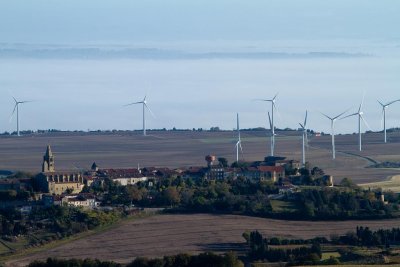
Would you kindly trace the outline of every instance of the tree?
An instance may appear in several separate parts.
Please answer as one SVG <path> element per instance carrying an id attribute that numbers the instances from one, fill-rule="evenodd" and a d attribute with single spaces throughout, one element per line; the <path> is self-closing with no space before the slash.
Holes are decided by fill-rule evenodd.
<path id="1" fill-rule="evenodd" d="M 141 201 L 143 198 L 143 192 L 136 186 L 128 186 L 127 189 L 128 194 L 132 201 L 137 202 Z"/>
<path id="2" fill-rule="evenodd" d="M 313 178 L 319 178 L 325 175 L 324 171 L 320 168 L 318 167 L 314 167 L 311 171 L 311 176 L 312 174 Z"/>
<path id="3" fill-rule="evenodd" d="M 176 205 L 180 203 L 180 195 L 176 187 L 168 187 L 168 188 L 164 190 L 162 195 L 164 203 L 168 204 L 168 205 L 172 206 Z"/>
<path id="4" fill-rule="evenodd" d="M 218 160 L 218 161 L 224 168 L 228 167 L 228 163 L 227 159 L 223 157 L 219 157 Z"/>
<path id="5" fill-rule="evenodd" d="M 354 188 L 358 188 L 358 186 L 349 178 L 343 178 L 340 183 L 340 186 L 345 187 Z"/>

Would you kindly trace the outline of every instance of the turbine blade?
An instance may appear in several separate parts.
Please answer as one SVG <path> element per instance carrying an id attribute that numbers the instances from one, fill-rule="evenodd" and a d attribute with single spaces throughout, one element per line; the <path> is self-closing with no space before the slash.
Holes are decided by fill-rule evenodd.
<path id="1" fill-rule="evenodd" d="M 268 111 L 268 116 L 271 132 L 273 127 L 272 125 L 271 116 L 270 118 L 270 114 Z"/>
<path id="2" fill-rule="evenodd" d="M 143 103 L 154 119 L 155 117 L 155 116 L 153 112 L 151 110 L 147 105 L 146 103 Z"/>
<path id="3" fill-rule="evenodd" d="M 278 93 L 273 97 L 272 101 L 274 101 L 278 95 L 280 93 Z"/>
<path id="4" fill-rule="evenodd" d="M 383 108 L 385 106 L 381 101 L 377 100 L 377 101 Z"/>
<path id="5" fill-rule="evenodd" d="M 365 91 L 364 91 L 361 104 L 360 104 L 359 108 L 359 112 L 357 113 L 360 113 L 362 108 L 363 108 L 364 101 L 365 97 Z"/>
<path id="6" fill-rule="evenodd" d="M 332 120 L 334 119 L 329 116 L 321 112 L 320 113 L 320 114 L 331 120 Z"/>
<path id="7" fill-rule="evenodd" d="M 239 124 L 239 115 L 237 112 L 237 131 L 239 132 L 240 131 Z"/>
<path id="8" fill-rule="evenodd" d="M 241 141 L 239 141 L 240 151 L 241 149 L 242 155 L 243 153 L 243 147 L 242 149 Z"/>
<path id="9" fill-rule="evenodd" d="M 14 96 L 11 97 L 14 99 L 15 103 L 19 103 L 18 102 Z"/>
<path id="10" fill-rule="evenodd" d="M 268 102 L 272 102 L 272 100 L 264 99 L 253 99 L 253 101 L 259 101 Z"/>
<path id="11" fill-rule="evenodd" d="M 124 105 L 125 106 L 123 107 L 137 104 L 141 104 L 144 102 L 142 101 L 138 102 L 136 102 Z"/>
<path id="12" fill-rule="evenodd" d="M 304 126 L 300 123 L 299 122 L 300 127 L 304 130 Z"/>
<path id="13" fill-rule="evenodd" d="M 388 106 L 396 102 L 400 101 L 400 99 L 399 99 L 392 101 L 386 104 L 386 106 Z"/>
<path id="14" fill-rule="evenodd" d="M 307 124 L 308 112 L 306 109 L 306 113 L 304 123 L 304 128 L 305 128 Z"/>
<path id="15" fill-rule="evenodd" d="M 372 130 L 371 128 L 365 119 L 363 115 L 360 115 L 361 118 L 364 123 L 371 132 Z"/>
<path id="16" fill-rule="evenodd" d="M 346 118 L 354 116 L 359 115 L 359 113 L 353 113 L 355 114 L 351 114 L 341 118 L 339 119 L 342 120 Z"/>
<path id="17" fill-rule="evenodd" d="M 336 119 L 340 117 L 350 110 L 350 108 L 348 109 L 337 116 L 332 119 Z M 354 113 L 357 114 L 359 113 Z"/>
<path id="18" fill-rule="evenodd" d="M 13 111 L 9 119 L 10 123 L 16 110 L 18 105 L 18 103 L 17 101 L 14 107 Z"/>

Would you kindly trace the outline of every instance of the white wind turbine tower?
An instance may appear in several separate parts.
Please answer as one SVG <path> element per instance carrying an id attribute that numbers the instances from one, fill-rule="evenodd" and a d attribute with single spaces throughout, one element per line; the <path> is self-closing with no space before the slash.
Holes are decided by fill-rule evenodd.
<path id="1" fill-rule="evenodd" d="M 271 133 L 270 139 L 271 143 L 271 156 L 274 156 L 275 138 L 275 133 L 273 129 L 274 128 L 273 125 L 269 111 L 268 113 L 268 117 Z"/>
<path id="2" fill-rule="evenodd" d="M 268 114 L 271 130 L 272 131 L 271 138 L 271 156 L 274 156 L 275 144 L 275 133 L 274 114 L 274 110 L 276 110 L 276 106 L 275 104 L 278 94 L 277 94 L 271 99 L 257 99 L 260 101 L 271 102 L 271 117 L 268 112 Z"/>
<path id="3" fill-rule="evenodd" d="M 323 113 L 321 114 L 330 120 L 331 122 L 331 128 L 332 146 L 332 156 L 334 160 L 336 158 L 335 143 L 335 130 L 334 128 L 336 120 L 340 119 L 338 118 L 340 117 L 347 112 L 347 110 L 334 117 L 331 117 Z"/>
<path id="4" fill-rule="evenodd" d="M 237 112 L 237 129 L 238 139 L 235 146 L 236 148 L 236 162 L 239 162 L 239 147 L 243 154 L 243 151 L 241 143 L 240 129 L 239 124 L 239 115 Z"/>
<path id="5" fill-rule="evenodd" d="M 143 136 L 146 136 L 146 119 L 145 114 L 146 109 L 148 110 L 153 117 L 155 117 L 154 115 L 150 109 L 147 105 L 147 102 L 146 97 L 148 96 L 145 96 L 143 100 L 138 102 L 131 103 L 124 106 L 128 106 L 138 104 L 142 104 L 143 110 Z"/>
<path id="6" fill-rule="evenodd" d="M 386 122 L 386 109 L 391 105 L 396 102 L 400 101 L 400 99 L 399 99 L 392 101 L 385 104 L 384 104 L 378 100 L 378 102 L 382 107 L 383 119 L 384 135 L 384 143 L 387 143 L 387 139 Z"/>
<path id="7" fill-rule="evenodd" d="M 299 123 L 299 124 L 301 127 L 303 132 L 302 137 L 302 162 L 303 166 L 305 165 L 306 161 L 305 148 L 307 141 L 307 117 L 308 115 L 307 111 L 306 111 L 304 123 Z"/>
<path id="8" fill-rule="evenodd" d="M 31 101 L 17 101 L 15 97 L 11 97 L 14 99 L 15 103 L 15 105 L 13 111 L 11 115 L 10 120 L 11 121 L 13 116 L 16 111 L 17 114 L 17 136 L 20 136 L 19 127 L 19 105 L 22 104 L 30 102 L 33 102 Z"/>
<path id="9" fill-rule="evenodd" d="M 359 142 L 359 151 L 362 151 L 362 142 L 361 121 L 363 121 L 365 125 L 369 128 L 370 128 L 366 121 L 365 120 L 363 116 L 364 112 L 363 114 L 362 107 L 363 109 L 364 95 L 361 103 L 357 112 L 349 115 L 343 118 L 341 119 L 343 119 L 354 116 L 358 116 L 358 124 Z"/>

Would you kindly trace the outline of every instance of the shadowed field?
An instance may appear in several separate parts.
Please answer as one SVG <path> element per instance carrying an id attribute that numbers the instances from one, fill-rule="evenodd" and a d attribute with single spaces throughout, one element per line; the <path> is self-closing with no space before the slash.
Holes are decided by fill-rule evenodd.
<path id="1" fill-rule="evenodd" d="M 170 131 L 168 132 L 150 132 L 150 136 L 144 137 L 139 132 L 106 134 L 82 133 L 32 135 L 20 137 L 0 137 L 0 169 L 39 172 L 43 155 L 47 144 L 51 144 L 55 155 L 57 169 L 72 169 L 89 168 L 94 160 L 102 168 L 122 168 L 142 166 L 174 167 L 205 166 L 204 155 L 213 154 L 219 157 L 226 157 L 231 163 L 235 158 L 235 133 L 229 131 L 223 132 L 189 132 Z M 360 153 L 357 147 L 357 135 L 347 135 L 337 136 L 337 161 L 331 161 L 331 149 L 330 136 L 314 137 L 310 140 L 310 147 L 307 153 L 307 160 L 314 165 L 322 167 L 326 172 L 335 176 L 336 181 L 344 177 L 350 177 L 358 183 L 364 183 L 382 181 L 400 173 L 397 169 L 383 169 L 363 168 L 371 164 L 371 160 L 382 161 L 400 161 L 400 134 L 390 134 L 390 144 L 382 144 L 382 134 L 368 134 L 364 136 L 364 150 Z M 251 132 L 242 132 L 242 142 L 244 152 L 242 156 L 245 160 L 262 160 L 269 152 L 269 140 L 265 131 L 253 131 Z M 301 132 L 278 132 L 276 144 L 276 154 L 293 159 L 301 160 Z M 342 151 L 350 154 L 340 153 Z"/>
<path id="2" fill-rule="evenodd" d="M 7 266 L 21 266 L 35 259 L 44 259 L 48 257 L 69 258 L 98 258 L 104 260 L 111 260 L 122 263 L 127 263 L 139 256 L 156 257 L 184 252 L 195 253 L 206 251 L 215 251 L 220 252 L 232 250 L 238 251 L 243 250 L 244 240 L 241 235 L 246 231 L 258 230 L 267 237 L 310 238 L 317 236 L 323 236 L 328 237 L 332 234 L 344 234 L 349 231 L 354 231 L 357 225 L 368 226 L 373 229 L 398 227 L 400 220 L 360 221 L 324 222 L 287 221 L 230 215 L 218 215 L 197 214 L 193 215 L 160 215 L 137 220 L 125 221 L 116 228 L 59 246 L 55 248 L 29 256 L 25 256 L 8 262 Z"/>

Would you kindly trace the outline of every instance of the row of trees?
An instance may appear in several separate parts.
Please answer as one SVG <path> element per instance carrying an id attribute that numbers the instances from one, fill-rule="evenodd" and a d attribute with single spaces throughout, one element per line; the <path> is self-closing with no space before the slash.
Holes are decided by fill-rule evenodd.
<path id="1" fill-rule="evenodd" d="M 326 188 L 322 189 L 315 189 L 303 190 L 300 192 L 296 193 L 296 201 L 299 205 L 302 217 L 309 218 L 314 218 L 335 219 L 339 218 L 343 219 L 356 218 L 372 218 L 391 217 L 394 211 L 398 210 L 397 203 L 384 203 L 380 197 L 381 193 L 366 190 L 356 189 L 343 190 L 332 188 Z"/>
<path id="2" fill-rule="evenodd" d="M 345 235 L 338 237 L 331 237 L 332 243 L 339 244 L 351 245 L 356 246 L 366 246 L 370 247 L 375 246 L 382 246 L 389 247 L 393 245 L 400 245 L 400 228 L 384 229 L 379 229 L 374 231 L 367 227 L 358 226 L 355 232 L 350 232 Z"/>
<path id="3" fill-rule="evenodd" d="M 207 266 L 218 267 L 244 267 L 243 263 L 239 260 L 236 255 L 232 253 L 228 253 L 224 255 L 218 255 L 211 253 L 205 253 L 193 256 L 186 254 L 181 254 L 173 256 L 166 256 L 163 258 L 158 259 L 138 258 L 129 264 L 123 266 L 130 267 L 203 267 Z M 87 259 L 83 260 L 75 259 L 64 260 L 58 259 L 48 258 L 45 262 L 41 261 L 35 261 L 30 264 L 29 267 L 122 267 L 123 265 L 113 262 Z"/>
<path id="4" fill-rule="evenodd" d="M 293 248 L 274 248 L 269 245 L 269 240 L 263 237 L 262 234 L 257 231 L 254 231 L 249 233 L 244 233 L 243 235 L 249 248 L 248 257 L 252 260 L 259 260 L 273 262 L 289 262 L 299 264 L 314 264 L 320 261 L 322 255 L 321 250 L 319 243 L 314 243 L 310 246 L 301 246 Z"/>

